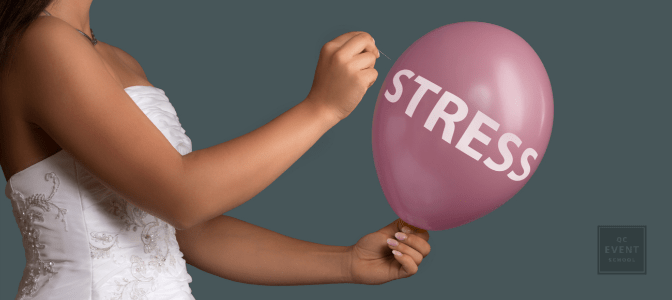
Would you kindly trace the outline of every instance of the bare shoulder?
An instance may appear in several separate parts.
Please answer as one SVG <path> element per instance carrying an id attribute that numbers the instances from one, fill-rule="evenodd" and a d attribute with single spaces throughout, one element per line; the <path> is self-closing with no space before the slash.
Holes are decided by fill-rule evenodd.
<path id="1" fill-rule="evenodd" d="M 36 125 L 57 144 L 70 154 L 104 184 L 141 209 L 166 221 L 178 229 L 189 223 L 191 216 L 186 215 L 188 203 L 184 201 L 187 190 L 183 189 L 183 164 L 182 156 L 129 95 L 117 79 L 106 55 L 112 49 L 93 45 L 70 25 L 53 17 L 40 17 L 25 33 L 16 49 L 16 72 L 11 75 L 19 86 L 16 99 L 20 99 L 25 121 Z"/>
<path id="2" fill-rule="evenodd" d="M 97 62 L 102 62 L 101 58 L 88 40 L 84 38 L 76 29 L 66 22 L 54 17 L 40 17 L 30 24 L 17 44 L 15 56 L 16 67 L 11 69 L 15 74 L 23 79 L 36 78 L 45 77 L 39 75 L 47 73 L 65 71 L 60 68 L 71 66 L 73 62 L 81 61 L 81 62 L 93 60 Z"/>
<path id="3" fill-rule="evenodd" d="M 52 17 L 39 17 L 30 24 L 16 46 L 18 59 L 34 59 L 47 52 L 66 50 L 74 51 L 90 49 L 90 44 L 81 38 L 81 34 L 76 31 L 76 29 L 66 22 L 58 18 Z"/>
<path id="4" fill-rule="evenodd" d="M 145 73 L 143 69 L 136 59 L 126 52 L 118 47 L 107 44 L 106 45 L 111 48 L 120 59 L 129 67 L 133 69 L 133 70 L 144 78 L 147 79 Z"/>
<path id="5" fill-rule="evenodd" d="M 38 17 L 38 18 L 30 24 L 16 45 L 14 59 L 11 65 L 10 71 L 13 81 L 18 83 L 17 90 L 22 94 L 22 98 L 29 100 L 26 104 L 30 104 L 33 99 L 45 99 L 43 96 L 57 91 L 72 88 L 71 84 L 74 77 L 87 74 L 92 71 L 103 72 L 103 77 L 97 77 L 115 85 L 114 77 L 108 72 L 103 60 L 97 51 L 92 46 L 90 42 L 85 38 L 72 26 L 57 17 Z"/>

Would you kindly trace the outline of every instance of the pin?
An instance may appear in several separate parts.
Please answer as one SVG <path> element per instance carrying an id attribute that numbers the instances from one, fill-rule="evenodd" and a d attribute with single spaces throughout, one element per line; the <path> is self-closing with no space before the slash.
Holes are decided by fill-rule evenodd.
<path id="1" fill-rule="evenodd" d="M 391 60 L 388 56 L 383 53 L 381 53 L 383 52 L 379 50 L 379 54 L 382 54 L 387 58 L 389 59 L 387 60 Z"/>

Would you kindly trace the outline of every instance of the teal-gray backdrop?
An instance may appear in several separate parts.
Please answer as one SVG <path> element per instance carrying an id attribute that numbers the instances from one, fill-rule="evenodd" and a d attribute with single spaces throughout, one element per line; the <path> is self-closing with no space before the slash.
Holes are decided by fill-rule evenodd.
<path id="1" fill-rule="evenodd" d="M 479 220 L 450 230 L 431 232 L 432 253 L 423 261 L 416 276 L 377 286 L 338 284 L 307 286 L 261 286 L 234 282 L 188 266 L 195 299 L 402 299 L 406 298 L 455 299 L 671 299 L 669 285 L 672 280 L 670 197 L 670 115 L 672 108 L 670 93 L 670 5 L 661 2 L 479 1 L 138 1 L 94 1 L 91 8 L 91 25 L 98 39 L 127 51 L 139 61 L 152 84 L 166 91 L 195 150 L 206 148 L 250 132 L 302 101 L 309 92 L 321 46 L 342 33 L 359 30 L 369 32 L 383 52 L 395 60 L 420 36 L 443 25 L 463 21 L 483 21 L 506 27 L 524 38 L 537 52 L 549 73 L 555 101 L 555 119 L 550 143 L 541 165 L 526 186 L 506 204 Z M 347 246 L 396 219 L 383 194 L 374 167 L 371 146 L 371 122 L 378 91 L 393 62 L 382 57 L 375 65 L 380 75 L 354 112 L 333 128 L 267 189 L 226 214 L 304 241 Z M 646 275 L 597 275 L 597 225 L 647 225 L 648 266 Z M 1 240 L 0 299 L 14 299 L 25 262 L 20 233 L 12 215 L 10 201 L 4 195 L 0 205 Z"/>

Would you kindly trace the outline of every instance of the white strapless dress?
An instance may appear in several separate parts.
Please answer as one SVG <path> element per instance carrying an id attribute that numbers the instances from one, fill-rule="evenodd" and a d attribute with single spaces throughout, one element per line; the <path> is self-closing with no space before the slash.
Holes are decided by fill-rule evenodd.
<path id="1" fill-rule="evenodd" d="M 26 260 L 26 265 L 15 299 L 65 300 L 194 300 L 189 285 L 192 280 L 186 269 L 186 265 L 175 236 L 175 228 L 162 220 L 139 209 L 105 186 L 70 154 L 63 149 L 58 152 L 12 176 L 7 182 L 5 193 L 12 203 L 13 213 L 23 238 Z M 191 141 L 180 124 L 174 108 L 162 89 L 150 86 L 134 86 L 124 89 L 146 115 L 183 156 L 192 151 Z"/>

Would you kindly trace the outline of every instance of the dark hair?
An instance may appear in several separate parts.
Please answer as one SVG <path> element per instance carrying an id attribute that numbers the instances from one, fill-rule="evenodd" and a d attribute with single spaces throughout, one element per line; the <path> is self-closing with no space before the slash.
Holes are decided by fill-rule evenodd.
<path id="1" fill-rule="evenodd" d="M 9 66 L 13 58 L 14 48 L 28 27 L 53 0 L 2 0 L 0 3 L 0 70 L 3 73 L 9 71 Z"/>

